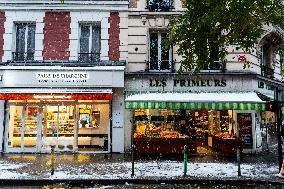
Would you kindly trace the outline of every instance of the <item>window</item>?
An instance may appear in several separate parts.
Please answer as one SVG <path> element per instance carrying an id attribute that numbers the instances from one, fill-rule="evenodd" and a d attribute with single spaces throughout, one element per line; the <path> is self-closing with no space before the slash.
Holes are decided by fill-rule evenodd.
<path id="1" fill-rule="evenodd" d="M 173 66 L 172 65 L 172 48 L 166 45 L 165 42 L 166 37 L 167 37 L 165 32 L 150 32 L 149 35 L 149 70 L 171 70 Z"/>
<path id="2" fill-rule="evenodd" d="M 100 24 L 81 24 L 80 29 L 80 46 L 79 61 L 82 62 L 89 62 L 87 63 L 93 62 L 97 62 L 100 60 L 101 40 L 101 29 Z"/>
<path id="3" fill-rule="evenodd" d="M 19 61 L 34 60 L 35 44 L 35 31 L 36 25 L 32 23 L 18 23 L 15 25 L 16 33 L 16 44 L 15 51 L 13 54 L 14 61 Z"/>
<path id="4" fill-rule="evenodd" d="M 147 3 L 148 3 L 148 7 L 149 11 L 170 11 L 168 10 L 173 9 L 172 4 L 173 4 L 173 0 L 148 0 Z"/>
<path id="5" fill-rule="evenodd" d="M 266 77 L 273 78 L 274 70 L 272 68 L 272 45 L 271 45 L 267 43 L 261 47 L 261 55 L 260 59 L 261 67 L 261 74 Z"/>

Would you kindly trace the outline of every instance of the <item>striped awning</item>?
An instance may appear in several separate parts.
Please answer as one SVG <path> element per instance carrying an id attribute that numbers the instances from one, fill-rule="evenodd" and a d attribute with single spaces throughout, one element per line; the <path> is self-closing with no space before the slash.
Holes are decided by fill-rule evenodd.
<path id="1" fill-rule="evenodd" d="M 199 110 L 265 110 L 265 102 L 260 99 L 255 92 L 233 93 L 222 93 L 147 93 L 133 94 L 126 97 L 125 102 L 126 109 L 176 109 Z"/>

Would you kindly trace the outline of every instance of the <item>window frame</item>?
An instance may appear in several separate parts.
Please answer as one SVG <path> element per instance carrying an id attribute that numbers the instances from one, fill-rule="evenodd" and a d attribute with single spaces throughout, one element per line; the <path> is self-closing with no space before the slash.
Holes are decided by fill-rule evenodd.
<path id="1" fill-rule="evenodd" d="M 102 50 L 101 43 L 101 22 L 80 22 L 79 25 L 79 33 L 78 50 L 78 60 L 81 61 L 80 59 L 82 55 L 82 54 L 86 54 L 90 55 L 95 54 L 95 57 L 97 53 L 99 55 L 95 61 L 100 61 L 101 59 L 101 48 Z M 88 26 L 89 30 L 88 48 L 88 52 L 81 52 L 81 47 L 82 47 L 81 43 L 82 33 L 82 26 Z M 94 43 L 92 42 L 94 41 L 93 36 L 93 30 L 94 28 L 98 28 L 99 34 L 99 40 L 98 38 L 99 44 L 98 42 L 99 48 L 96 50 L 95 47 L 93 48 Z M 91 62 L 95 62 L 91 59 L 90 61 L 90 59 L 87 61 Z M 95 50 L 94 52 L 92 52 L 94 48 Z"/>
<path id="2" fill-rule="evenodd" d="M 34 60 L 35 49 L 35 44 L 36 26 L 36 22 L 14 22 L 14 38 L 13 36 L 14 42 L 14 47 L 12 52 L 13 54 L 13 58 L 12 56 L 13 61 L 27 61 L 27 60 L 29 61 Z M 24 42 L 24 50 L 23 52 L 19 52 L 16 50 L 20 48 L 19 47 L 17 44 L 18 32 L 17 33 L 19 25 L 23 25 L 25 27 Z M 34 28 L 34 32 L 32 36 L 33 38 L 33 46 L 32 51 L 29 51 L 28 46 L 29 31 L 29 27 L 30 27 L 33 26 Z M 20 58 L 19 60 L 17 59 L 20 57 L 16 58 L 16 53 L 23 53 L 23 59 Z M 30 59 L 28 53 L 32 53 L 32 57 Z"/>
<path id="3" fill-rule="evenodd" d="M 162 34 L 167 34 L 167 30 L 166 29 L 160 30 L 150 29 L 148 32 L 148 45 L 147 43 L 148 49 L 148 70 L 153 72 L 157 71 L 161 71 L 166 72 L 173 71 L 174 64 L 173 57 L 173 49 L 172 45 L 168 48 L 169 54 L 168 61 L 168 65 L 169 69 L 161 69 L 161 65 L 163 60 L 162 59 Z M 157 33 L 158 37 L 157 42 L 158 44 L 157 48 L 158 52 L 157 69 L 151 69 L 151 49 L 150 45 L 151 41 L 151 34 L 153 33 Z"/>

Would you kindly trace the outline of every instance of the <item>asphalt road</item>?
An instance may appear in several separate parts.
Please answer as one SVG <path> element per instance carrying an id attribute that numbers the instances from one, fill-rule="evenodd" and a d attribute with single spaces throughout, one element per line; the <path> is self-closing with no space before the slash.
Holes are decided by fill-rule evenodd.
<path id="1" fill-rule="evenodd" d="M 49 185 L 44 185 L 26 186 L 28 185 L 22 186 L 15 186 L 11 185 L 7 186 L 0 186 L 0 188 L 5 189 L 17 188 L 18 189 L 62 189 L 66 188 L 75 189 L 284 189 L 284 185 L 259 184 L 237 184 L 233 185 L 217 184 L 187 184 L 183 185 L 179 184 L 175 185 L 171 184 L 162 184 L 164 183 L 158 184 L 127 184 L 127 183 L 123 185 L 98 185 L 94 184 L 93 186 L 85 186 L 81 185 L 77 186 L 71 186 L 63 184 Z"/>

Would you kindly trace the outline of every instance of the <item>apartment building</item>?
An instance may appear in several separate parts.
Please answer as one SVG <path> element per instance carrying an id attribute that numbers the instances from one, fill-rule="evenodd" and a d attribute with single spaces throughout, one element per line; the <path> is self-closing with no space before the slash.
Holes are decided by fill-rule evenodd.
<path id="1" fill-rule="evenodd" d="M 127 39 L 127 20 L 128 2 L 124 0 L 85 1 L 65 0 L 64 5 L 59 1 L 48 0 L 44 1 L 34 0 L 24 1 L 20 0 L 10 1 L 0 0 L 0 57 L 1 61 L 0 68 L 1 81 L 0 86 L 0 152 L 30 152 L 41 153 L 50 152 L 50 147 L 55 145 L 55 152 L 78 152 L 82 151 L 93 152 L 124 152 L 124 137 L 123 129 L 124 107 L 122 103 L 124 99 L 124 72 L 127 55 L 126 49 Z"/>
<path id="2" fill-rule="evenodd" d="M 170 16 L 179 14 L 183 11 L 182 0 L 130 0 L 128 18 L 128 60 L 125 72 L 125 149 L 130 150 L 132 140 L 138 153 L 181 153 L 186 143 L 191 152 L 198 152 L 198 147 L 209 147 L 225 153 L 235 153 L 237 146 L 241 146 L 243 152 L 254 153 L 261 150 L 264 143 L 262 133 L 275 128 L 275 113 L 266 111 L 265 102 L 274 99 L 276 88 L 283 86 L 282 78 L 280 74 L 280 57 L 276 49 L 283 43 L 283 30 L 276 26 L 265 26 L 265 31 L 260 40 L 256 43 L 255 48 L 251 53 L 242 52 L 237 44 L 228 47 L 229 53 L 225 60 L 218 59 L 195 75 L 189 72 L 178 73 L 181 57 L 176 54 L 176 47 L 166 46 L 164 42 L 166 35 Z M 252 63 L 244 68 L 247 61 Z M 239 133 L 241 142 L 236 138 Z"/>

